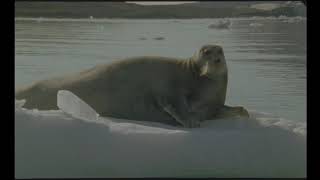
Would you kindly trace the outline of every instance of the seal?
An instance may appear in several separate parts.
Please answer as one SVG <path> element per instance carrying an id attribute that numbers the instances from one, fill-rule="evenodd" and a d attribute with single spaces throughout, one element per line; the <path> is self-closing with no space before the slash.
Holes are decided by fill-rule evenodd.
<path id="1" fill-rule="evenodd" d="M 87 70 L 69 75 L 40 81 L 19 89 L 15 93 L 15 99 L 26 99 L 25 108 L 36 108 L 40 110 L 58 109 L 57 104 L 57 92 L 60 90 L 67 90 L 72 92 L 86 102 L 102 116 L 106 116 L 136 120 L 161 122 L 167 124 L 191 128 L 200 126 L 201 121 L 223 117 L 238 116 L 249 116 L 248 112 L 242 107 L 233 107 L 225 105 L 228 77 L 227 65 L 222 47 L 217 45 L 204 45 L 190 58 L 182 59 L 165 57 L 143 56 L 123 59 L 110 64 L 101 64 Z"/>

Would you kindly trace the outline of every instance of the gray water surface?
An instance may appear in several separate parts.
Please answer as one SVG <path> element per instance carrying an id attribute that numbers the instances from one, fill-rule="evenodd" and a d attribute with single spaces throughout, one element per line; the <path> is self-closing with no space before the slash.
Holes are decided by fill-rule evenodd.
<path id="1" fill-rule="evenodd" d="M 15 86 L 25 85 L 37 80 L 79 71 L 93 66 L 99 63 L 109 63 L 121 58 L 145 55 L 152 55 L 184 58 L 192 56 L 195 51 L 204 44 L 218 44 L 223 46 L 229 70 L 229 80 L 227 96 L 227 104 L 244 106 L 251 110 L 266 112 L 290 120 L 302 122 L 306 122 L 306 21 L 286 23 L 278 19 L 232 19 L 231 29 L 209 29 L 208 25 L 218 20 L 216 19 L 161 20 L 137 20 L 115 19 L 92 20 L 58 19 L 21 19 L 15 19 Z M 249 25 L 255 22 L 263 24 L 263 26 L 255 27 Z M 157 37 L 163 37 L 163 40 L 156 40 Z"/>

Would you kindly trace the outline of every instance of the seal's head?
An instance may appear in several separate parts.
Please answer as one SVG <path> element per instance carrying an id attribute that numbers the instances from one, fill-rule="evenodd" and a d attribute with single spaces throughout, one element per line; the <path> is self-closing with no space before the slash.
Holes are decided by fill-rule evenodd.
<path id="1" fill-rule="evenodd" d="M 193 59 L 196 60 L 196 61 L 200 68 L 200 75 L 202 76 L 213 77 L 219 75 L 223 75 L 227 73 L 227 67 L 224 54 L 223 49 L 221 46 L 217 45 L 205 45 L 200 48 L 200 50 L 194 55 Z"/>

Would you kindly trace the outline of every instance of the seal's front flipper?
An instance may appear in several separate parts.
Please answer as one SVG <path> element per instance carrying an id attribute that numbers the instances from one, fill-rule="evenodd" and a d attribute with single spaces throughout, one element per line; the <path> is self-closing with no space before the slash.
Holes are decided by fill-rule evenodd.
<path id="1" fill-rule="evenodd" d="M 165 112 L 166 111 L 169 114 L 178 122 L 182 125 L 184 126 L 182 127 L 191 128 L 200 127 L 200 121 L 196 119 L 192 118 L 189 118 L 183 119 L 171 105 L 166 105 L 168 106 L 163 107 Z"/>
<path id="2" fill-rule="evenodd" d="M 171 105 L 167 105 L 163 107 L 164 111 L 166 112 L 170 115 L 179 123 L 184 127 L 188 127 L 188 123 L 187 123 L 184 121 L 182 119 L 177 113 Z"/>
<path id="3" fill-rule="evenodd" d="M 231 107 L 229 106 L 224 106 L 220 109 L 219 110 L 216 115 L 217 118 L 221 118 L 236 117 L 243 117 L 248 118 L 250 117 L 248 112 L 244 107 L 240 106 Z"/>
<path id="4" fill-rule="evenodd" d="M 200 127 L 200 121 L 199 121 L 196 119 L 187 117 L 189 111 L 188 110 L 186 106 L 186 101 L 183 100 L 179 103 L 180 107 L 178 108 L 176 108 L 171 104 L 164 98 L 158 98 L 157 101 L 161 108 L 172 117 L 179 123 L 184 127 L 189 128 Z M 184 112 L 184 116 L 182 113 L 182 112 Z M 179 113 L 180 111 L 181 113 Z"/>

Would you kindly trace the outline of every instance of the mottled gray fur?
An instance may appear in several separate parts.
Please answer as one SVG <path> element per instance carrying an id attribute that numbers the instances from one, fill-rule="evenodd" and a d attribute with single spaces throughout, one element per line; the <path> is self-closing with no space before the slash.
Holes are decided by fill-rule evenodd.
<path id="1" fill-rule="evenodd" d="M 229 107 L 224 105 L 226 96 L 228 76 L 227 67 L 222 47 L 215 45 L 205 45 L 192 57 L 188 59 L 181 59 L 162 57 L 150 57 L 146 56 L 142 57 L 129 58 L 110 64 L 97 65 L 97 66 L 85 71 L 67 76 L 36 82 L 29 86 L 17 90 L 15 95 L 16 99 L 26 99 L 25 108 L 36 108 L 42 110 L 57 109 L 57 94 L 58 90 L 69 90 L 82 99 L 92 107 L 102 116 L 107 116 L 137 120 L 151 121 L 155 121 L 173 125 L 181 125 L 185 127 L 199 127 L 201 121 L 220 117 L 241 115 L 248 116 L 247 111 L 241 107 Z"/>

